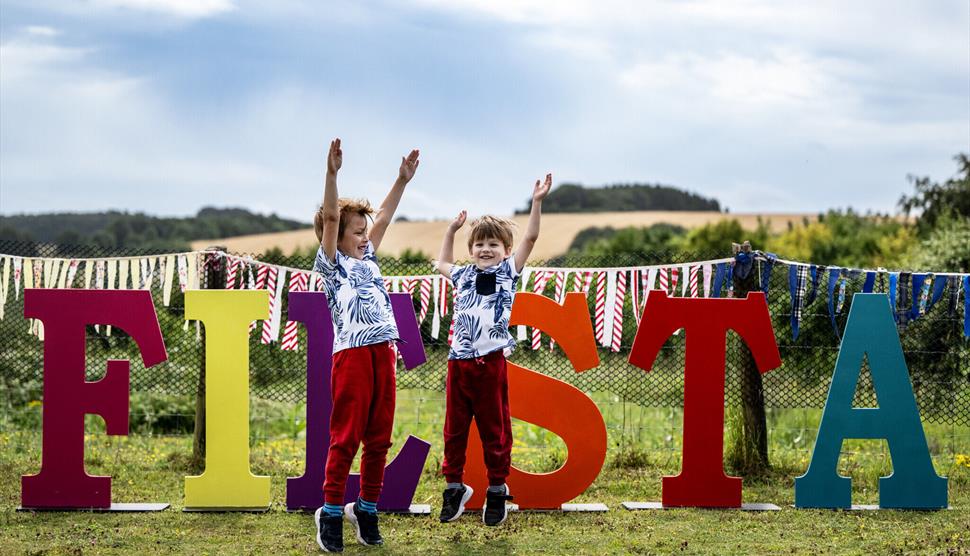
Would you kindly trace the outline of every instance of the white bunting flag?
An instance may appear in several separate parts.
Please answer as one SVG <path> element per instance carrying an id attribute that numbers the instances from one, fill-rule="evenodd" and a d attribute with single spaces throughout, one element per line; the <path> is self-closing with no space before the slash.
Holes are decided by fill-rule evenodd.
<path id="1" fill-rule="evenodd" d="M 24 259 L 15 257 L 12 261 L 13 265 L 14 283 L 14 299 L 18 301 L 19 297 L 20 283 L 22 274 L 23 264 Z"/>
<path id="2" fill-rule="evenodd" d="M 10 257 L 3 257 L 2 274 L 0 274 L 0 279 L 3 279 L 0 283 L 0 319 L 4 319 L 5 310 L 5 306 L 9 289 L 8 284 L 11 268 L 11 262 Z"/>
<path id="3" fill-rule="evenodd" d="M 80 260 L 72 260 L 70 261 L 66 280 L 65 287 L 73 288 L 77 272 L 80 264 Z"/>
<path id="4" fill-rule="evenodd" d="M 186 255 L 180 255 L 177 262 L 178 268 L 178 275 L 180 291 L 184 293 L 188 287 L 188 260 Z"/>
<path id="5" fill-rule="evenodd" d="M 163 278 L 162 285 L 162 289 L 163 303 L 166 307 L 170 305 L 171 297 L 171 293 L 176 263 L 176 257 L 173 255 L 169 255 L 165 257 L 160 273 Z"/>

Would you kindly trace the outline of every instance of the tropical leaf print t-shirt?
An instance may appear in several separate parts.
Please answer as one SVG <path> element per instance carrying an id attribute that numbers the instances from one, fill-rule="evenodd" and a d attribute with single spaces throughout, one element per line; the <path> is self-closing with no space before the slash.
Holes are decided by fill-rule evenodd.
<path id="1" fill-rule="evenodd" d="M 388 293 L 385 287 L 372 244 L 368 242 L 363 258 L 359 260 L 336 251 L 336 261 L 329 261 L 321 246 L 316 256 L 313 271 L 322 273 L 324 280 L 324 288 L 330 308 L 334 327 L 334 354 L 345 349 L 392 341 L 399 338 Z"/>
<path id="2" fill-rule="evenodd" d="M 483 270 L 474 265 L 452 267 L 451 277 L 456 293 L 454 305 L 454 332 L 448 359 L 468 359 L 481 357 L 497 350 L 515 347 L 515 341 L 509 331 L 509 322 L 514 293 L 519 276 L 515 269 L 513 255 L 496 265 Z"/>

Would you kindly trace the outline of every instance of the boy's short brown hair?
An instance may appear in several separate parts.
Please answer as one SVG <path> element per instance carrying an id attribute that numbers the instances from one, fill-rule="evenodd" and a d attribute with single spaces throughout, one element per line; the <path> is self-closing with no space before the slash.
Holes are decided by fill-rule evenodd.
<path id="1" fill-rule="evenodd" d="M 473 221 L 470 226 L 468 237 L 468 247 L 470 251 L 473 244 L 477 241 L 493 238 L 501 241 L 507 250 L 512 249 L 513 237 L 512 231 L 515 225 L 512 221 L 489 215 L 485 215 Z"/>
<path id="2" fill-rule="evenodd" d="M 358 214 L 365 218 L 371 217 L 375 212 L 370 203 L 365 199 L 338 198 L 339 219 L 339 223 L 337 240 L 339 241 L 343 235 L 347 224 L 352 214 Z M 322 242 L 322 238 L 324 223 L 324 207 L 321 205 L 315 215 L 314 220 L 314 230 L 319 242 Z"/>

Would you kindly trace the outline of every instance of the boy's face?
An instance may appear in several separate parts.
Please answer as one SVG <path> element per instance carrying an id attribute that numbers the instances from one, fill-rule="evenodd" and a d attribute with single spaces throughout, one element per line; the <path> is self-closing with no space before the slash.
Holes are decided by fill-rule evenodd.
<path id="1" fill-rule="evenodd" d="M 340 252 L 347 256 L 357 259 L 363 259 L 365 249 L 368 242 L 367 231 L 367 219 L 363 216 L 359 214 L 352 214 L 349 219 L 342 235 L 338 240 L 337 247 Z"/>
<path id="2" fill-rule="evenodd" d="M 472 260 L 479 269 L 485 269 L 496 265 L 506 258 L 511 255 L 511 248 L 505 246 L 503 242 L 496 238 L 485 238 L 476 240 L 472 244 L 469 251 Z"/>

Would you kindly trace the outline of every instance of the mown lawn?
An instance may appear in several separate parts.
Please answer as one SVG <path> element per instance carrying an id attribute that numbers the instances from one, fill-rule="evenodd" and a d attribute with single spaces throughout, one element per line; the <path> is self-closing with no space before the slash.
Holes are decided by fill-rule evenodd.
<path id="1" fill-rule="evenodd" d="M 619 505 L 624 501 L 659 501 L 661 476 L 679 472 L 679 410 L 623 407 L 598 398 L 610 429 L 611 444 L 607 465 L 598 479 L 576 502 L 603 502 L 611 508 L 606 514 L 515 513 L 502 528 L 486 528 L 475 514 L 445 526 L 435 520 L 443 480 L 437 473 L 441 452 L 439 399 L 412 393 L 401 397 L 395 445 L 407 432 L 429 440 L 434 445 L 414 502 L 433 505 L 432 517 L 382 516 L 382 529 L 388 545 L 381 549 L 366 549 L 348 541 L 347 552 L 458 554 L 747 553 L 970 553 L 970 427 L 925 426 L 937 472 L 948 476 L 951 510 L 932 512 L 894 511 L 852 512 L 792 509 L 794 477 L 805 471 L 819 416 L 819 411 L 773 411 L 770 425 L 773 472 L 766 477 L 745 481 L 744 501 L 777 503 L 782 511 L 680 510 L 629 512 Z M 172 510 L 151 514 L 39 513 L 14 512 L 20 497 L 20 475 L 37 472 L 40 461 L 40 431 L 0 419 L 0 554 L 130 554 L 139 552 L 217 554 L 301 554 L 317 552 L 310 515 L 287 513 L 283 505 L 285 477 L 302 475 L 303 445 L 298 428 L 263 419 L 264 410 L 254 413 L 253 472 L 273 477 L 273 508 L 265 514 L 201 514 L 180 512 L 184 475 L 197 473 L 190 465 L 191 436 L 158 436 L 141 432 L 128 437 L 104 437 L 103 427 L 89 424 L 86 457 L 88 473 L 112 475 L 115 502 L 154 501 L 172 502 Z M 853 503 L 878 503 L 878 477 L 892 471 L 884 441 L 847 441 L 839 469 L 853 478 Z M 514 463 L 532 471 L 552 471 L 565 454 L 560 440 L 539 429 L 516 422 Z"/>

